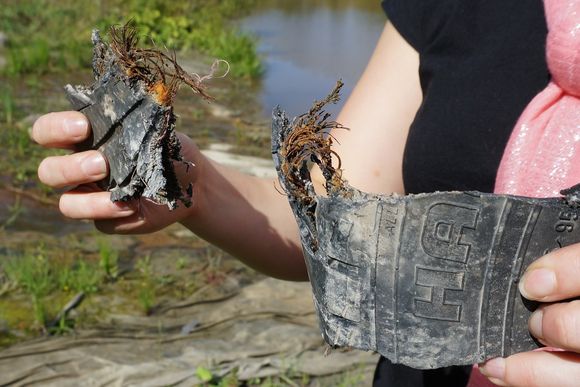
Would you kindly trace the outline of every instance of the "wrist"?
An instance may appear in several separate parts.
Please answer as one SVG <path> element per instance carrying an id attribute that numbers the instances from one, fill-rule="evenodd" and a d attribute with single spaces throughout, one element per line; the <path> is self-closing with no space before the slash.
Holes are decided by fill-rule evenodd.
<path id="1" fill-rule="evenodd" d="M 188 208 L 185 216 L 181 218 L 180 223 L 197 235 L 204 239 L 212 238 L 216 230 L 223 230 L 223 226 L 216 217 L 227 201 L 230 194 L 228 190 L 230 187 L 222 175 L 223 171 L 218 164 L 213 162 L 201 153 L 196 146 L 196 153 L 195 158 L 188 160 L 193 160 L 194 166 L 191 166 L 187 181 L 184 180 L 184 187 L 188 187 L 191 182 L 192 186 L 192 205 Z"/>
<path id="2" fill-rule="evenodd" d="M 202 176 L 206 169 L 205 164 L 209 162 L 201 152 L 193 140 L 187 136 L 181 133 L 176 133 L 181 146 L 181 152 L 182 160 L 174 163 L 176 176 L 183 191 L 187 191 L 191 188 L 191 205 L 188 207 L 181 205 L 182 214 L 178 217 L 178 222 L 184 224 L 188 219 L 195 218 L 199 210 L 202 195 L 199 181 L 206 181 Z"/>

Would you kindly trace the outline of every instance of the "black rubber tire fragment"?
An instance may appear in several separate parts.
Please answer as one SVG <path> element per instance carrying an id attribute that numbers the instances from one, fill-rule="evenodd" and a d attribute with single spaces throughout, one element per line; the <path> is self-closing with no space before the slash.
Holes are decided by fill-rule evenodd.
<path id="1" fill-rule="evenodd" d="M 159 105 L 146 89 L 142 81 L 130 79 L 108 45 L 103 42 L 95 29 L 92 36 L 94 46 L 93 69 L 95 76 L 95 82 L 91 87 L 66 85 L 65 92 L 74 109 L 86 115 L 91 125 L 92 135 L 90 139 L 79 146 L 78 150 L 99 149 L 108 160 L 110 172 L 108 179 L 99 183 L 102 188 L 111 191 L 111 201 L 126 201 L 146 197 L 159 204 L 167 205 L 171 209 L 175 209 L 179 200 L 188 206 L 190 201 L 181 188 L 174 172 L 173 161 L 182 161 L 180 145 L 174 133 L 175 119 L 172 107 Z"/>
<path id="2" fill-rule="evenodd" d="M 342 193 L 330 193 L 327 197 L 317 196 L 312 187 L 308 169 L 306 165 L 299 171 L 315 202 L 307 205 L 289 194 L 290 204 L 299 224 L 303 249 L 314 294 L 314 300 L 324 338 L 332 346 L 350 347 L 377 352 L 394 362 L 421 369 L 478 363 L 490 358 L 508 355 L 540 347 L 528 331 L 527 320 L 537 304 L 523 299 L 518 290 L 519 277 L 530 263 L 548 252 L 580 241 L 580 210 L 564 198 L 537 199 L 472 192 L 448 192 L 403 196 L 370 195 L 347 186 Z M 289 193 L 292 188 L 282 172 L 284 160 L 280 153 L 280 146 L 293 128 L 285 113 L 276 108 L 273 119 L 273 155 L 282 187 Z M 571 197 L 578 192 L 565 191 Z"/>

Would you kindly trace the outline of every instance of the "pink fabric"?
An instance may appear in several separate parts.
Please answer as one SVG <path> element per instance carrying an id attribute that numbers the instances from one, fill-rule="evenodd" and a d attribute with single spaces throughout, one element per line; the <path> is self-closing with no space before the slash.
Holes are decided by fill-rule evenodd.
<path id="1" fill-rule="evenodd" d="M 547 62 L 552 78 L 548 87 L 535 97 L 522 114 L 513 131 L 505 151 L 498 171 L 495 192 L 535 197 L 548 197 L 559 196 L 559 191 L 574 185 L 580 182 L 580 0 L 544 0 L 549 32 L 546 46 Z"/>
<path id="2" fill-rule="evenodd" d="M 534 197 L 548 197 L 559 196 L 559 192 L 580 182 L 580 0 L 544 0 L 548 31 L 546 50 L 547 62 L 552 78 L 548 86 L 532 100 L 520 117 L 512 133 L 501 161 L 496 180 L 495 192 Z M 494 386 L 479 371 L 476 364 L 467 387 L 481 387 Z"/>

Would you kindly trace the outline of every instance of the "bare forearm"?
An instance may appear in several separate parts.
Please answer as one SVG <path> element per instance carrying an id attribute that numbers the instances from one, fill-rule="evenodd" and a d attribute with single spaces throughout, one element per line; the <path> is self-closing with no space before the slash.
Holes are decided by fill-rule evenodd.
<path id="1" fill-rule="evenodd" d="M 194 210 L 181 222 L 194 233 L 232 254 L 250 266 L 264 273 L 278 278 L 290 280 L 307 280 L 307 275 L 298 236 L 298 229 L 286 197 L 276 189 L 274 180 L 263 179 L 246 175 L 215 163 L 203 157 L 199 161 L 199 174 L 196 186 Z"/>

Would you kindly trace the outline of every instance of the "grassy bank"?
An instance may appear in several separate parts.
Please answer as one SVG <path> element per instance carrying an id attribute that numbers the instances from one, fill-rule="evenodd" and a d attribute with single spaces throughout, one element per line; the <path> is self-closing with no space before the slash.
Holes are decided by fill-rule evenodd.
<path id="1" fill-rule="evenodd" d="M 111 24 L 124 24 L 130 19 L 136 23 L 146 44 L 153 44 L 173 50 L 193 49 L 206 55 L 228 61 L 231 66 L 231 73 L 237 77 L 257 77 L 263 71 L 253 38 L 236 30 L 231 21 L 245 14 L 256 0 L 197 0 L 186 2 L 177 2 L 134 0 L 103 0 L 97 1 L 79 0 L 42 0 L 30 1 L 6 0 L 0 10 L 0 31 L 7 33 L 6 64 L 4 71 L 7 75 L 35 74 L 76 69 L 88 66 L 91 58 L 90 31 L 95 27 L 105 31 Z"/>
<path id="2" fill-rule="evenodd" d="M 252 278 L 256 275 L 240 263 L 226 256 L 218 249 L 200 240 L 193 239 L 187 250 L 172 249 L 144 248 L 141 255 L 131 250 L 132 242 L 120 242 L 120 237 L 114 245 L 111 238 L 106 238 L 92 232 L 85 232 L 63 238 L 60 242 L 45 240 L 17 240 L 7 247 L 0 250 L 0 351 L 4 346 L 43 334 L 66 334 L 74 328 L 89 329 L 100 322 L 106 313 L 119 313 L 136 316 L 149 316 L 162 305 L 185 300 L 198 289 L 211 286 L 219 286 L 232 271 L 241 272 L 240 278 Z M 73 315 L 59 314 L 70 301 L 82 294 L 84 299 Z M 0 230 L 0 240 L 8 234 Z"/>

